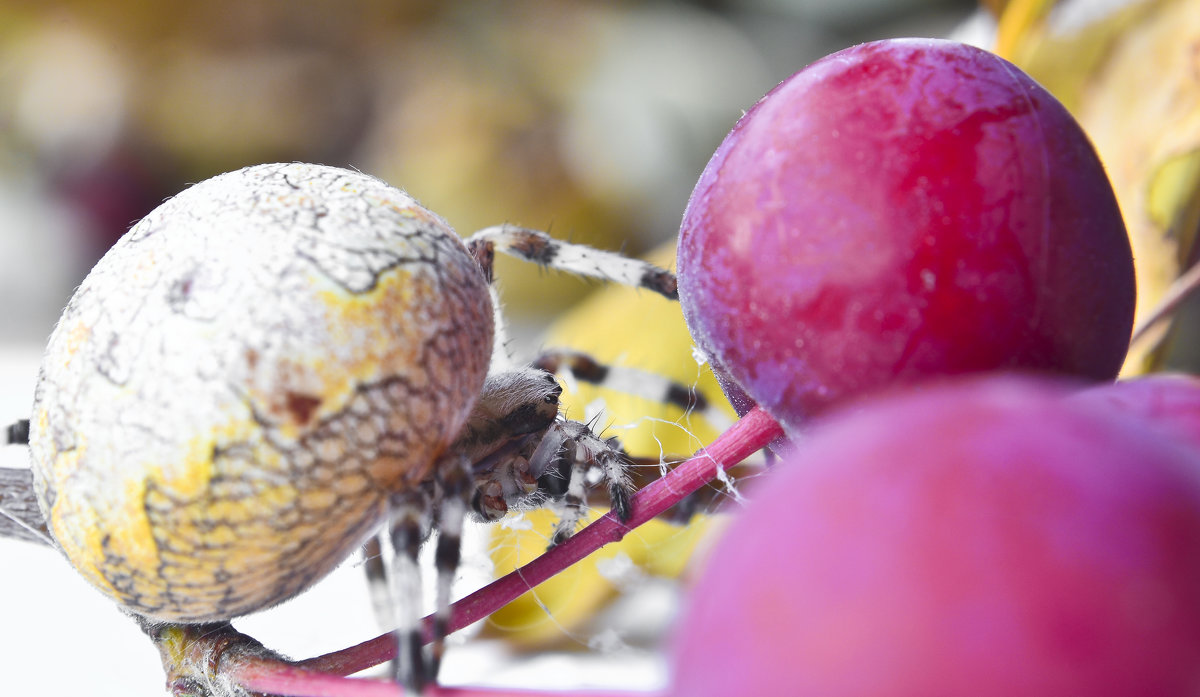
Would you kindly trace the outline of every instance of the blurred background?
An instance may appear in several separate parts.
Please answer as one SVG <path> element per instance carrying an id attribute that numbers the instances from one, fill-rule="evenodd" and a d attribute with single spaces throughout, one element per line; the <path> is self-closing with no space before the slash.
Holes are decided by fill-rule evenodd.
<path id="1" fill-rule="evenodd" d="M 559 237 L 672 262 L 670 246 L 697 175 L 738 117 L 777 82 L 824 55 L 862 41 L 895 36 L 951 36 L 996 50 L 1029 71 L 1072 109 L 1093 138 L 1114 182 L 1138 257 L 1139 315 L 1145 315 L 1194 258 L 1200 200 L 1200 2 L 1193 0 L 765 0 L 648 1 L 226 0 L 155 2 L 148 0 L 0 0 L 0 422 L 26 416 L 42 346 L 70 292 L 109 245 L 164 198 L 215 174 L 266 161 L 306 161 L 357 168 L 406 190 L 464 234 L 503 221 L 544 229 Z M 450 682 L 650 688 L 665 680 L 658 650 L 671 619 L 677 581 L 704 537 L 646 530 L 640 545 L 581 573 L 483 630 L 494 641 L 454 647 L 444 669 Z M 157 658 L 139 631 L 47 549 L 0 539 L 0 694 L 160 695 L 162 680 Z M 617 361 L 691 380 L 721 399 L 696 373 L 682 319 L 652 319 L 634 334 L 625 318 L 648 314 L 631 295 L 588 298 L 592 285 L 505 261 L 496 270 L 521 350 L 533 350 L 547 336 Z M 351 562 L 310 594 L 238 625 L 275 648 L 300 656 L 341 648 L 376 634 L 357 562 Z M 1131 370 L 1174 367 L 1197 371 L 1195 319 L 1153 336 L 1131 360 Z M 690 452 L 715 433 L 688 425 L 678 442 L 657 431 L 644 437 L 652 452 Z M 608 401 L 609 421 L 627 444 L 650 410 Z M 467 565 L 464 575 L 478 585 L 514 561 L 494 554 Z M 0 449 L 0 466 L 26 466 L 25 449 Z M 516 542 L 484 538 L 483 550 L 519 549 Z M 545 547 L 536 535 L 526 551 Z"/>
<path id="2" fill-rule="evenodd" d="M 904 34 L 944 35 L 974 8 L 966 0 L 771 0 L 680 2 L 361 0 L 154 2 L 146 0 L 4 1 L 0 2 L 0 296 L 9 298 L 0 321 L 0 341 L 43 341 L 74 285 L 110 243 L 165 197 L 215 174 L 266 161 L 305 161 L 358 168 L 408 191 L 463 233 L 506 221 L 552 231 L 554 235 L 638 254 L 674 237 L 688 194 L 709 156 L 743 110 L 780 80 L 821 55 L 865 39 Z M 501 270 L 510 311 L 519 322 L 555 314 L 587 290 L 584 284 L 515 271 L 516 265 Z"/>

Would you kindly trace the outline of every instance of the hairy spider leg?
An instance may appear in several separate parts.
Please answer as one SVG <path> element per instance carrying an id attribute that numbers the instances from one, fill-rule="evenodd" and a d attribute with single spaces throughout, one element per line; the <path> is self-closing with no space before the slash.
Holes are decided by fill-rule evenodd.
<path id="1" fill-rule="evenodd" d="M 574 379 L 608 389 L 660 403 L 678 407 L 686 413 L 699 415 L 717 431 L 722 432 L 734 424 L 726 414 L 693 387 L 655 373 L 625 366 L 601 363 L 585 352 L 562 348 L 550 348 L 542 351 L 531 365 L 554 374 L 565 374 Z"/>
<path id="2" fill-rule="evenodd" d="M 481 229 L 470 236 L 465 242 L 468 249 L 475 258 L 489 286 L 493 303 L 496 334 L 492 363 L 494 371 L 516 365 L 508 352 L 505 325 L 498 294 L 493 283 L 495 255 L 497 251 L 541 266 L 577 275 L 650 290 L 672 300 L 678 300 L 677 280 L 673 273 L 648 262 L 609 251 L 596 249 L 585 245 L 558 240 L 541 231 L 508 224 L 502 224 Z"/>
<path id="3" fill-rule="evenodd" d="M 40 510 L 34 491 L 32 470 L 16 468 L 0 468 L 0 537 L 5 537 L 52 546 L 56 546 L 47 528 L 45 520 Z"/>
<path id="4" fill-rule="evenodd" d="M 451 593 L 453 581 L 461 560 L 462 538 L 463 528 L 467 513 L 468 497 L 472 488 L 471 462 L 460 453 L 449 456 L 443 468 L 439 470 L 439 498 L 437 510 L 438 540 L 435 554 L 436 584 L 430 667 L 430 675 L 436 678 L 444 652 L 444 640 L 449 632 Z"/>
<path id="5" fill-rule="evenodd" d="M 368 588 L 373 614 L 378 624 L 380 631 L 386 632 L 395 629 L 391 626 L 392 600 L 390 590 L 386 581 L 387 577 L 386 564 L 383 554 L 384 541 L 382 534 L 374 534 L 365 542 L 362 550 L 364 571 L 368 580 Z"/>
<path id="6" fill-rule="evenodd" d="M 421 545 L 431 530 L 432 522 L 430 513 L 433 505 L 433 493 L 429 487 L 422 486 L 394 494 L 391 498 L 389 537 L 393 552 L 389 574 L 392 622 L 399 650 L 392 664 L 392 673 L 397 681 L 413 694 L 418 694 L 433 676 L 427 672 L 428 665 L 423 654 L 423 635 L 420 622 L 422 589 L 418 558 Z"/>
<path id="7" fill-rule="evenodd" d="M 550 268 L 578 275 L 646 289 L 660 294 L 672 300 L 678 300 L 677 282 L 674 274 L 651 263 L 612 252 L 555 239 L 543 232 L 513 225 L 504 224 L 481 229 L 466 240 L 467 247 L 476 259 L 489 283 L 493 280 L 494 253 L 498 251 Z"/>
<path id="8" fill-rule="evenodd" d="M 546 434 L 530 459 L 531 470 L 543 473 L 539 479 L 540 489 L 547 492 L 559 518 L 549 546 L 560 544 L 573 534 L 583 517 L 587 498 L 588 473 L 597 468 L 607 483 L 610 505 L 619 519 L 627 520 L 632 516 L 630 480 L 626 470 L 626 459 L 619 443 L 615 438 L 604 439 L 597 437 L 585 423 L 561 419 Z"/>
<path id="9" fill-rule="evenodd" d="M 0 467 L 0 536 L 55 546 L 39 507 L 34 490 L 32 470 Z M 5 445 L 28 445 L 30 422 L 26 419 L 22 419 L 6 427 Z"/>
<path id="10" fill-rule="evenodd" d="M 575 380 L 659 403 L 677 407 L 689 415 L 698 415 L 719 432 L 727 430 L 735 423 L 724 411 L 691 386 L 656 373 L 616 364 L 604 364 L 585 352 L 563 348 L 553 348 L 542 351 L 531 364 L 535 367 Z M 663 520 L 676 525 L 685 525 L 699 512 L 717 508 L 728 489 L 705 487 L 691 494 L 660 516 Z M 622 452 L 623 463 L 634 472 L 632 489 L 641 488 L 667 472 L 667 462 L 682 461 L 691 455 L 682 454 L 647 457 Z M 769 464 L 771 453 L 767 451 L 763 453 L 764 462 L 745 463 L 737 468 L 738 476 L 750 476 L 761 471 L 764 464 Z M 657 470 L 656 475 L 650 476 L 650 470 Z"/>
<path id="11" fill-rule="evenodd" d="M 463 525 L 467 511 L 467 501 L 472 477 L 470 461 L 460 452 L 451 452 L 436 464 L 431 485 L 393 496 L 390 532 L 393 549 L 391 584 L 391 606 L 394 610 L 394 622 L 398 645 L 397 657 L 393 662 L 393 674 L 396 680 L 413 694 L 420 694 L 424 686 L 436 679 L 444 651 L 444 638 L 448 634 L 451 586 L 460 563 Z M 438 536 L 435 558 L 436 577 L 435 608 L 431 646 L 426 657 L 419 599 L 422 595 L 418 555 L 421 544 L 431 533 L 435 519 Z"/>

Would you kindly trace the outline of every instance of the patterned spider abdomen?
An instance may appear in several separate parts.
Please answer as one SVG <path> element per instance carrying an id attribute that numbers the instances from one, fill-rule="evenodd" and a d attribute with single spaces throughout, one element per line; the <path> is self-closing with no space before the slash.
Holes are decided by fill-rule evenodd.
<path id="1" fill-rule="evenodd" d="M 30 437 L 39 501 L 54 536 L 74 566 L 93 584 L 128 609 L 156 619 L 191 622 L 225 619 L 273 605 L 305 589 L 345 559 L 385 517 L 389 493 L 417 486 L 459 431 L 479 393 L 492 352 L 493 318 L 488 288 L 476 264 L 449 226 L 401 191 L 357 172 L 300 163 L 253 166 L 202 182 L 163 204 L 130 230 L 94 268 L 69 303 L 48 344 L 35 399 Z"/>

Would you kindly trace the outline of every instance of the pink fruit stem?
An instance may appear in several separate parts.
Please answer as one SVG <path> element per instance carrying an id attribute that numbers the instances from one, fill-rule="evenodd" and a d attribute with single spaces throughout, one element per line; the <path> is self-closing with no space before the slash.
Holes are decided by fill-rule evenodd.
<path id="1" fill-rule="evenodd" d="M 277 661 L 262 659 L 248 659 L 231 670 L 233 679 L 244 688 L 252 692 L 274 695 L 313 697 L 404 697 L 403 688 L 395 682 L 372 679 L 352 678 L 305 669 Z"/>
<path id="2" fill-rule="evenodd" d="M 609 691 L 582 691 L 556 692 L 537 690 L 476 688 L 461 688 L 434 686 L 427 690 L 424 697 L 663 697 L 657 693 L 634 692 L 624 691 L 615 692 Z"/>
<path id="3" fill-rule="evenodd" d="M 756 406 L 711 444 L 665 475 L 636 493 L 632 499 L 632 515 L 629 521 L 621 522 L 611 512 L 601 517 L 572 537 L 527 564 L 454 603 L 451 608 L 449 631 L 456 631 L 486 617 L 529 590 L 609 543 L 621 540 L 628 532 L 661 514 L 716 477 L 720 469 L 732 467 L 784 434 L 775 420 Z M 391 683 L 342 677 L 382 663 L 395 657 L 395 638 L 389 633 L 348 648 L 291 665 L 262 659 L 250 659 L 230 669 L 230 678 L 249 690 L 293 697 L 362 697 L 400 694 Z M 432 694 L 450 697 L 521 695 L 530 696 L 547 693 L 514 691 L 502 692 L 468 691 L 439 688 Z M 427 641 L 431 632 L 432 616 L 424 619 Z M 589 697 L 602 697 L 599 693 L 572 693 Z"/>
<path id="4" fill-rule="evenodd" d="M 394 682 L 375 679 L 350 678 L 272 663 L 255 661 L 242 667 L 239 673 L 255 684 L 243 683 L 242 687 L 275 695 L 302 695 L 306 697 L 405 697 L 404 689 Z M 423 693 L 423 697 L 662 697 L 658 694 L 622 692 L 573 691 L 568 693 L 533 690 L 447 687 L 429 686 Z"/>

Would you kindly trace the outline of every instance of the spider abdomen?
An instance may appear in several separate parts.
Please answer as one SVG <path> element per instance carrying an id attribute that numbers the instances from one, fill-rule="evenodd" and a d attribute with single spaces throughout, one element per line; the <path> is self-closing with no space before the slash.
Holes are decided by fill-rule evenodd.
<path id="1" fill-rule="evenodd" d="M 157 619 L 191 622 L 225 619 L 278 603 L 309 586 L 343 560 L 384 519 L 389 494 L 416 486 L 455 438 L 479 394 L 492 352 L 493 312 L 485 279 L 447 223 L 396 189 L 356 172 L 312 165 L 259 165 L 204 181 L 163 204 L 138 224 L 100 261 L 70 301 L 49 342 L 35 400 L 30 436 L 39 500 L 51 531 L 70 560 L 93 584 L 127 608 Z"/>

